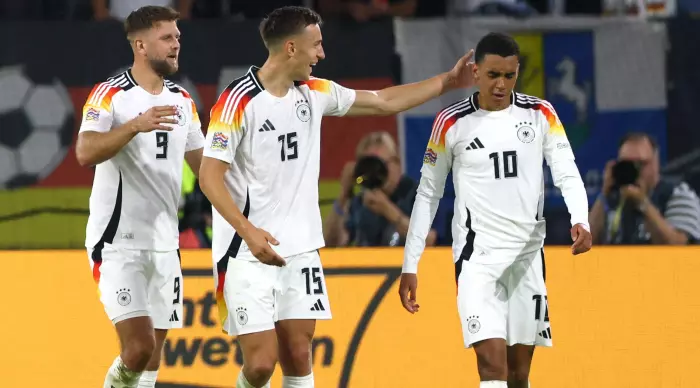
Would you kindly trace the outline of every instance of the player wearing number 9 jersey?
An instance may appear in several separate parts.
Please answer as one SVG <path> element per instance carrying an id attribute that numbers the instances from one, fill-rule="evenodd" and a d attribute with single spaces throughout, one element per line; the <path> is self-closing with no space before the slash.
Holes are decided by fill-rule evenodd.
<path id="1" fill-rule="evenodd" d="M 167 330 L 182 327 L 183 311 L 183 286 L 179 252 L 178 205 L 180 195 L 184 159 L 198 173 L 204 140 L 195 104 L 186 90 L 163 78 L 177 71 L 177 59 L 180 46 L 176 12 L 169 8 L 149 6 L 135 11 L 127 19 L 125 25 L 135 56 L 133 67 L 94 86 L 85 103 L 76 152 L 81 165 L 96 165 L 85 241 L 94 278 L 98 285 L 101 300 L 109 318 L 114 323 L 122 344 L 122 351 L 107 375 L 104 387 L 153 387 Z"/>
<path id="2" fill-rule="evenodd" d="M 454 239 L 453 250 L 457 287 L 457 305 L 461 320 L 465 347 L 475 347 L 482 388 L 527 387 L 529 370 L 535 345 L 552 346 L 552 336 L 548 314 L 543 247 L 545 235 L 543 161 L 547 161 L 555 184 L 562 192 L 571 217 L 573 245 L 572 252 L 577 255 L 590 249 L 587 196 L 563 127 L 550 102 L 512 91 L 518 74 L 519 50 L 513 38 L 500 34 L 489 34 L 477 44 L 475 77 L 479 91 L 464 100 L 452 104 L 437 114 L 423 159 L 422 176 L 411 216 L 405 251 L 400 293 L 404 307 L 411 313 L 417 312 L 416 296 L 418 263 L 449 172 L 452 171 L 456 197 L 452 227 Z"/>
<path id="3" fill-rule="evenodd" d="M 327 289 L 318 249 L 324 246 L 318 198 L 320 159 L 321 119 L 325 116 L 361 115 L 389 115 L 414 107 L 453 88 L 470 86 L 468 55 L 460 59 L 452 71 L 415 84 L 397 86 L 374 92 L 351 90 L 329 80 L 311 77 L 312 66 L 324 58 L 319 17 L 314 11 L 301 7 L 283 7 L 272 12 L 261 24 L 261 35 L 270 55 L 262 68 L 251 67 L 247 74 L 231 83 L 221 94 L 211 113 L 200 177 L 201 186 L 214 208 L 213 260 L 215 269 L 216 295 L 223 327 L 226 332 L 237 337 L 243 353 L 244 364 L 236 386 L 245 388 L 267 386 L 278 359 L 283 373 L 282 388 L 301 388 L 314 387 L 310 351 L 316 320 L 332 318 Z"/>

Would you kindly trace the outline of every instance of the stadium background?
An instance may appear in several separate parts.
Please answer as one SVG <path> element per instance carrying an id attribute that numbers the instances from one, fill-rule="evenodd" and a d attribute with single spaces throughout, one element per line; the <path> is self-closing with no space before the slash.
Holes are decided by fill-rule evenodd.
<path id="1" fill-rule="evenodd" d="M 116 341 L 91 283 L 83 244 L 92 169 L 79 167 L 73 150 L 83 102 L 93 85 L 131 65 L 131 53 L 117 22 L 8 22 L 0 23 L 0 135 L 0 279 L 0 293 L 8 302 L 0 328 L 7 350 L 0 357 L 0 375 L 9 376 L 9 387 L 63 386 L 52 379 L 59 376 L 70 387 L 97 386 L 116 351 Z M 314 73 L 353 88 L 373 89 L 422 79 L 452 68 L 454 61 L 488 31 L 506 31 L 515 35 L 524 53 L 518 90 L 552 101 L 567 130 L 592 203 L 600 188 L 603 165 L 616 154 L 619 137 L 630 130 L 650 132 L 659 140 L 663 172 L 683 176 L 698 191 L 700 133 L 696 129 L 700 63 L 698 34 L 700 21 L 685 17 L 651 21 L 634 18 L 543 18 L 529 20 L 462 18 L 376 21 L 360 25 L 330 21 L 323 28 L 326 56 Z M 698 248 L 596 248 L 590 254 L 573 259 L 563 247 L 550 247 L 547 266 L 555 333 L 555 348 L 537 353 L 533 375 L 534 387 L 696 387 L 691 371 L 698 358 L 698 304 L 692 295 Z M 332 279 L 329 283 L 335 320 L 320 324 L 315 363 L 320 387 L 421 386 L 473 386 L 476 380 L 472 353 L 462 350 L 447 247 L 430 249 L 421 271 L 421 296 L 426 307 L 419 319 L 404 315 L 395 296 L 401 260 L 401 249 L 327 249 L 322 253 Z M 212 283 L 208 249 L 185 251 L 187 328 L 171 336 L 160 387 L 231 387 L 240 364 L 234 340 L 224 337 L 207 314 Z M 209 109 L 224 86 L 253 64 L 262 64 L 266 55 L 257 33 L 257 21 L 207 21 L 181 21 L 182 48 L 180 72 L 172 78 L 194 95 L 205 132 Z M 470 91 L 450 94 L 394 118 L 326 118 L 323 127 L 320 193 L 325 214 L 338 192 L 337 180 L 344 163 L 354 157 L 354 146 L 365 133 L 383 129 L 397 138 L 406 173 L 416 179 L 435 112 Z M 568 244 L 568 216 L 560 194 L 547 180 L 548 246 Z M 438 232 L 446 243 L 452 195 L 450 185 L 440 206 Z M 85 372 L 78 378 L 70 370 Z"/>

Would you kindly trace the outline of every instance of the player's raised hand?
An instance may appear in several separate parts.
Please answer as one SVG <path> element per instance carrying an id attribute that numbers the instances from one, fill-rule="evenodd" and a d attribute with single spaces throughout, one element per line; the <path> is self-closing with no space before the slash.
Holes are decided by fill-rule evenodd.
<path id="1" fill-rule="evenodd" d="M 174 128 L 163 124 L 177 124 L 177 120 L 173 117 L 177 115 L 177 111 L 175 106 L 154 106 L 142 114 L 132 120 L 136 131 L 141 132 L 150 132 L 154 130 L 159 130 L 170 131 Z"/>
<path id="2" fill-rule="evenodd" d="M 473 71 L 475 64 L 472 60 L 475 51 L 472 48 L 467 54 L 460 58 L 453 69 L 448 74 L 449 82 L 453 88 L 467 88 L 471 87 L 475 84 L 474 71 Z"/>
<path id="3" fill-rule="evenodd" d="M 403 306 L 409 313 L 413 314 L 419 311 L 419 307 L 420 307 L 417 303 L 417 284 L 418 282 L 416 274 L 408 273 L 402 273 L 399 288 L 399 295 Z"/>
<path id="4" fill-rule="evenodd" d="M 577 224 L 572 227 L 571 231 L 571 235 L 573 242 L 572 248 L 571 246 L 573 256 L 586 252 L 590 250 L 592 246 L 592 236 L 590 232 L 580 224 Z"/>
<path id="5" fill-rule="evenodd" d="M 279 243 L 271 234 L 264 230 L 259 228 L 252 231 L 246 236 L 245 240 L 252 254 L 261 262 L 268 265 L 278 266 L 280 267 L 286 264 L 283 258 L 276 253 L 271 247 L 270 244 L 275 245 L 279 245 Z"/>

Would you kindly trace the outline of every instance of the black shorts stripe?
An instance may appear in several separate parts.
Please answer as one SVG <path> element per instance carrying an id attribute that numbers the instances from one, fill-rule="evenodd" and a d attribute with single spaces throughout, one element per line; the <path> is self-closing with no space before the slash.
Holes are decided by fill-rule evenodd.
<path id="1" fill-rule="evenodd" d="M 463 261 L 468 261 L 473 254 L 474 248 L 475 233 L 471 226 L 471 214 L 468 208 L 466 208 L 467 212 L 467 220 L 465 225 L 468 230 L 466 241 L 459 258 L 455 264 L 455 280 L 458 281 L 459 276 L 462 270 Z"/>
<path id="2" fill-rule="evenodd" d="M 542 269 L 542 276 L 544 281 L 546 282 L 546 270 L 545 257 L 543 248 L 541 248 L 540 253 L 541 253 Z"/>
<path id="3" fill-rule="evenodd" d="M 119 176 L 119 181 L 115 203 L 115 206 L 111 217 L 100 240 L 98 242 L 93 248 L 92 259 L 95 263 L 102 263 L 102 251 L 105 243 L 113 243 L 118 227 L 120 219 L 122 203 L 122 177 L 120 171 Z"/>

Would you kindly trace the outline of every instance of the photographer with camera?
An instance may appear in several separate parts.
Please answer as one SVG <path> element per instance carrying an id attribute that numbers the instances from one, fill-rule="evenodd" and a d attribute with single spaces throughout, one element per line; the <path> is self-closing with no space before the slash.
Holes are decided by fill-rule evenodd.
<path id="1" fill-rule="evenodd" d="M 334 209 L 326 218 L 324 224 L 324 238 L 327 247 L 354 246 L 403 246 L 409 225 L 409 219 L 417 191 L 418 183 L 402 173 L 400 161 L 396 149 L 396 144 L 387 132 L 373 132 L 360 139 L 356 153 L 357 160 L 346 164 L 340 177 L 341 193 L 334 203 Z M 432 229 L 426 240 L 426 246 L 436 245 L 437 233 Z M 355 194 L 355 186 L 360 186 L 359 194 Z"/>
<path id="2" fill-rule="evenodd" d="M 623 245 L 634 244 L 681 245 L 697 242 L 700 238 L 700 202 L 695 192 L 684 182 L 661 177 L 658 146 L 654 139 L 645 133 L 629 133 L 621 140 L 618 161 L 609 161 L 605 168 L 602 191 L 591 210 L 589 218 L 594 244 L 616 244 Z"/>

